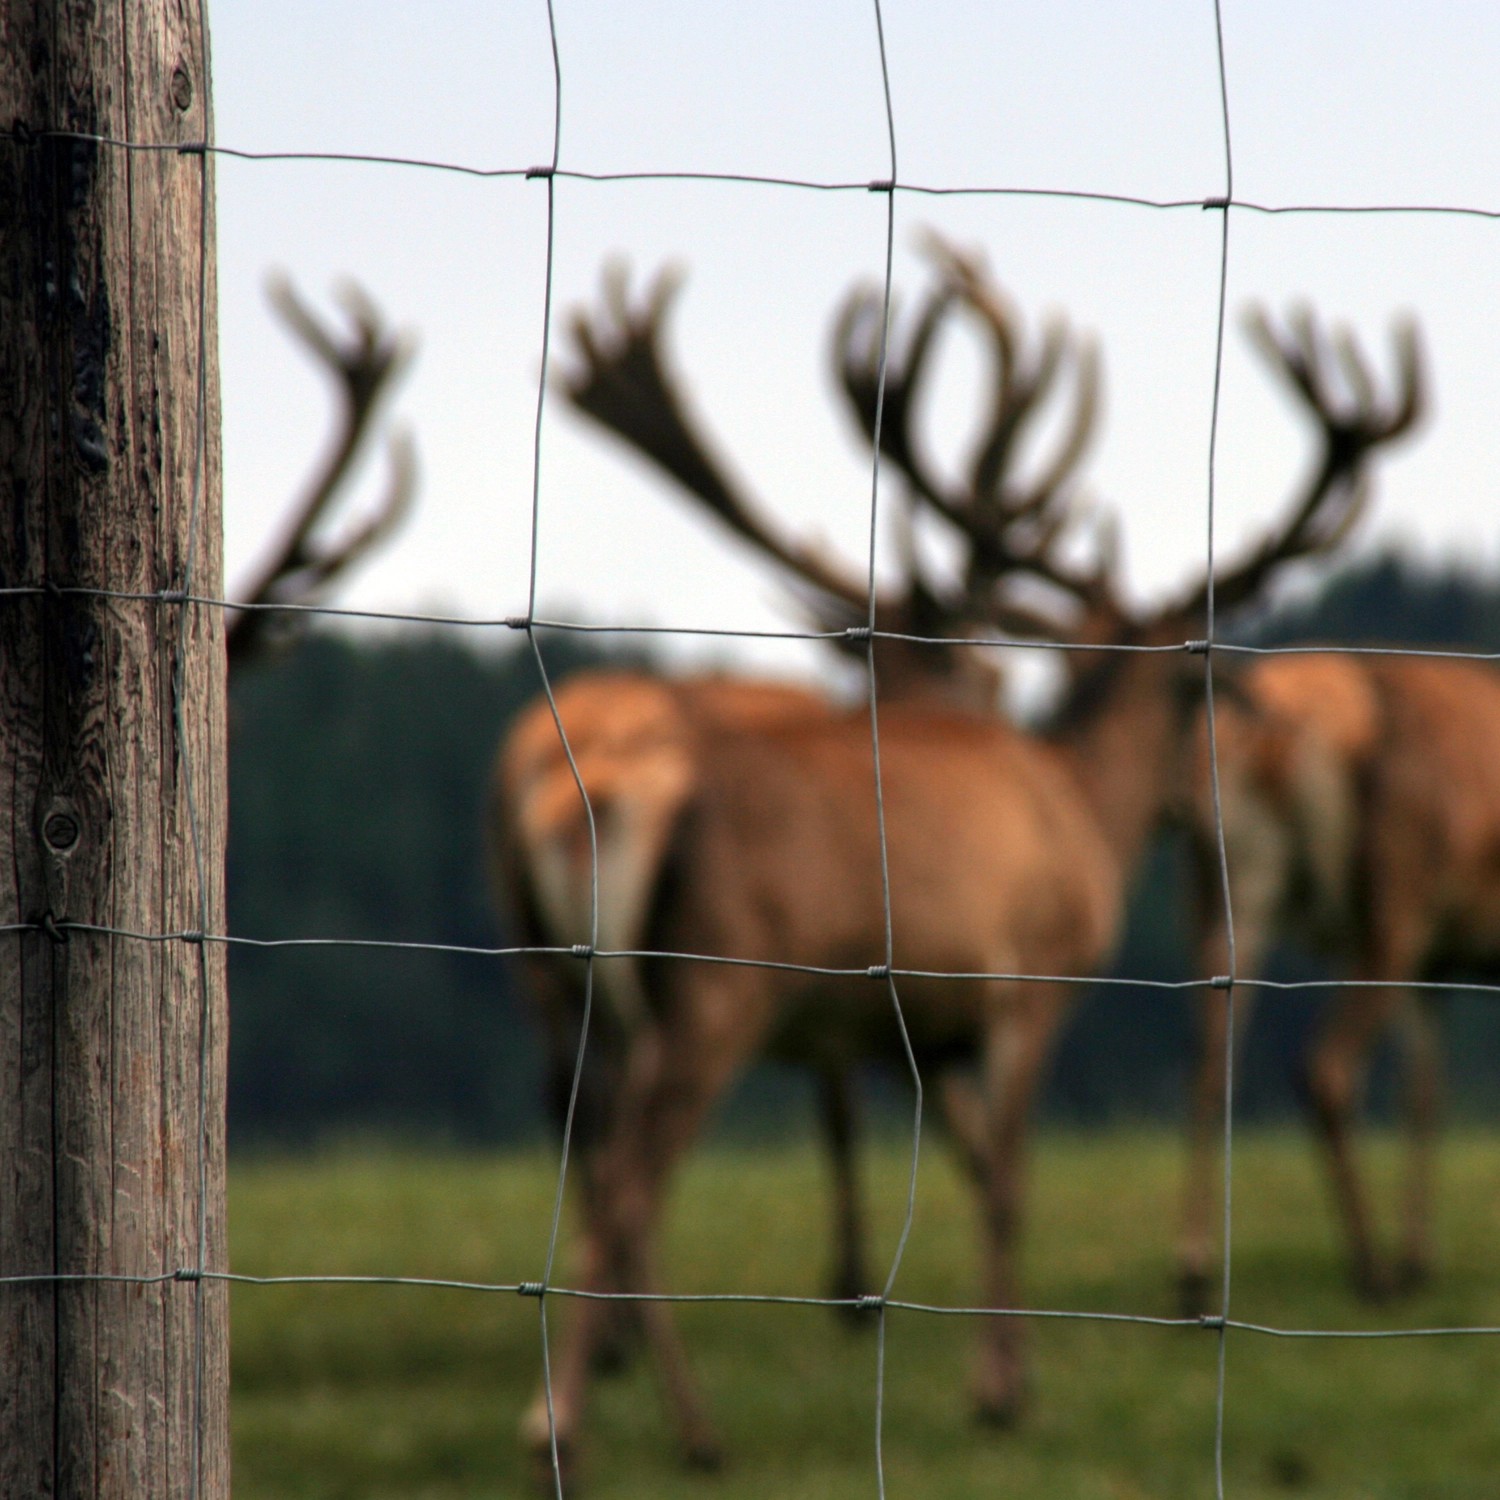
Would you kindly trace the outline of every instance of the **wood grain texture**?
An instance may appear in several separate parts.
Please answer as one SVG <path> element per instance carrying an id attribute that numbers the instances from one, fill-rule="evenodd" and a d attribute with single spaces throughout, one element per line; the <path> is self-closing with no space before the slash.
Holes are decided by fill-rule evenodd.
<path id="1" fill-rule="evenodd" d="M 69 922 L 147 934 L 223 930 L 224 678 L 222 622 L 217 609 L 152 599 L 101 598 L 71 591 L 221 593 L 218 418 L 210 163 L 201 153 L 146 152 L 46 133 L 66 130 L 137 142 L 200 143 L 210 133 L 207 39 L 198 4 L 143 0 L 129 6 L 8 0 L 0 13 L 0 227 L 0 588 L 37 590 L 0 597 L 0 921 L 25 930 L 0 933 L 0 1275 L 158 1275 L 180 1267 L 224 1269 L 223 1165 L 227 1009 L 222 946 L 66 931 Z M 227 1293 L 221 1283 L 173 1279 L 162 1284 L 42 1283 L 0 1289 L 0 1495 L 217 1496 L 227 1494 Z"/>

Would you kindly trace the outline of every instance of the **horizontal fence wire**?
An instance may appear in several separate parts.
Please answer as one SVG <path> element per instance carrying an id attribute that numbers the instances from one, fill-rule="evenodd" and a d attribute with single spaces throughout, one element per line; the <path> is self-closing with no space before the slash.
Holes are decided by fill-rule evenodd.
<path id="1" fill-rule="evenodd" d="M 1003 633 L 935 635 L 860 626 L 825 629 L 764 629 L 710 626 L 608 623 L 515 615 L 483 617 L 286 602 L 244 603 L 225 598 L 172 591 L 132 591 L 83 586 L 23 584 L 0 586 L 0 599 L 74 596 L 175 605 L 188 604 L 231 612 L 415 625 L 495 632 L 552 632 L 593 636 L 658 637 L 860 643 L 882 641 L 938 648 L 958 646 L 986 650 L 1132 655 L 1208 654 L 1257 657 L 1327 655 L 1365 657 L 1441 659 L 1487 663 L 1500 662 L 1500 652 L 1471 648 L 1372 643 L 1322 643 L 1258 644 L 1190 637 L 1178 643 L 1084 642 L 1057 637 L 1022 636 Z"/>
<path id="2" fill-rule="evenodd" d="M 708 1292 L 604 1292 L 540 1282 L 492 1282 L 378 1273 L 300 1273 L 261 1275 L 183 1267 L 156 1273 L 44 1273 L 0 1276 L 0 1286 L 53 1285 L 95 1285 L 159 1286 L 169 1283 L 213 1282 L 256 1288 L 304 1286 L 364 1288 L 380 1287 L 463 1292 L 530 1298 L 555 1297 L 574 1301 L 678 1305 L 727 1305 L 805 1308 L 873 1313 L 882 1309 L 934 1317 L 1131 1325 L 1148 1328 L 1217 1332 L 1224 1329 L 1269 1337 L 1308 1340 L 1398 1340 L 1424 1338 L 1488 1337 L 1500 1334 L 1500 1325 L 1461 1325 L 1380 1329 L 1288 1327 L 1205 1314 L 1178 1317 L 1099 1310 L 1035 1307 L 1003 1308 L 915 1301 L 873 1294 L 856 1297 L 827 1297 L 772 1293 Z"/>
<path id="3" fill-rule="evenodd" d="M 43 139 L 75 140 L 124 151 L 207 155 L 262 164 L 320 163 L 409 169 L 488 180 L 560 180 L 590 184 L 675 182 L 790 189 L 821 193 L 891 192 L 928 197 L 1003 197 L 1071 201 L 1163 211 L 1228 209 L 1267 216 L 1430 215 L 1500 220 L 1500 209 L 1462 203 L 1394 201 L 1359 203 L 1317 202 L 1270 202 L 1212 194 L 1199 198 L 1163 198 L 1085 189 L 1009 184 L 933 184 L 891 179 L 824 179 L 724 171 L 652 169 L 599 171 L 547 166 L 487 167 L 446 159 L 335 151 L 257 150 L 218 143 L 185 143 L 130 140 L 78 131 L 34 131 L 13 126 L 0 130 L 0 137 L 27 143 Z"/>
<path id="4" fill-rule="evenodd" d="M 0 1286 L 53 1285 L 99 1285 L 158 1286 L 169 1283 L 214 1282 L 249 1287 L 382 1287 L 478 1293 L 526 1298 L 555 1297 L 574 1301 L 678 1305 L 738 1305 L 823 1309 L 833 1311 L 874 1312 L 882 1309 L 936 1317 L 1117 1324 L 1174 1330 L 1219 1332 L 1222 1328 L 1277 1338 L 1332 1340 L 1382 1340 L 1424 1338 L 1487 1337 L 1500 1334 L 1500 1325 L 1461 1325 L 1381 1329 L 1288 1327 L 1204 1314 L 1178 1317 L 1099 1310 L 1035 1307 L 1002 1308 L 908 1300 L 879 1294 L 850 1297 L 738 1292 L 607 1292 L 532 1281 L 495 1282 L 377 1273 L 297 1273 L 262 1275 L 181 1267 L 157 1273 L 43 1273 L 0 1276 Z"/>
<path id="5" fill-rule="evenodd" d="M 262 951 L 313 949 L 348 949 L 485 958 L 572 957 L 581 961 L 650 960 L 776 971 L 816 978 L 883 981 L 891 978 L 974 983 L 1019 982 L 1182 993 L 1195 990 L 1228 988 L 1228 975 L 1210 975 L 1168 980 L 1125 975 L 1049 974 L 1030 971 L 927 969 L 897 965 L 835 966 L 661 948 L 595 948 L 588 945 L 480 945 L 414 940 L 324 936 L 269 938 L 195 931 L 149 932 L 109 925 L 50 919 L 0 924 L 0 934 L 39 932 L 62 942 L 71 934 L 117 938 L 156 944 L 216 944 Z M 1234 977 L 1235 988 L 1256 988 L 1274 992 L 1320 992 L 1353 989 L 1417 990 L 1436 993 L 1454 991 L 1500 995 L 1500 983 L 1464 979 L 1367 981 L 1323 977 L 1299 981 L 1252 976 Z"/>
<path id="6" fill-rule="evenodd" d="M 1231 213 L 1277 216 L 1444 216 L 1497 221 L 1500 209 L 1461 203 L 1269 203 L 1239 198 L 1229 182 L 1223 195 L 1168 199 L 1087 190 L 1000 184 L 940 185 L 901 181 L 896 169 L 896 139 L 886 86 L 892 176 L 873 180 L 827 180 L 730 172 L 651 170 L 592 172 L 560 165 L 560 125 L 555 122 L 552 161 L 545 165 L 490 167 L 431 158 L 330 151 L 260 151 L 208 141 L 183 144 L 113 138 L 84 132 L 0 128 L 0 136 L 24 145 L 45 138 L 84 141 L 109 149 L 293 166 L 306 163 L 428 171 L 485 180 L 542 181 L 548 194 L 547 276 L 532 478 L 533 550 L 526 612 L 493 618 L 296 603 L 243 604 L 193 591 L 190 562 L 181 589 L 142 593 L 15 582 L 0 586 L 0 600 L 85 595 L 183 610 L 187 607 L 467 630 L 522 632 L 528 637 L 548 699 L 553 694 L 538 636 L 550 633 L 646 637 L 863 642 L 871 653 L 879 639 L 945 648 L 960 645 L 999 650 L 1190 653 L 1205 657 L 1212 734 L 1212 665 L 1214 657 L 1327 654 L 1500 662 L 1500 652 L 1391 645 L 1249 645 L 1218 640 L 1214 632 L 1211 586 L 1207 639 L 1167 645 L 1093 644 L 1002 635 L 928 636 L 879 630 L 874 627 L 874 533 L 880 473 L 879 412 L 885 384 L 885 339 L 891 300 L 890 239 L 897 196 L 1028 198 L 1161 211 L 1217 211 L 1225 214 L 1219 312 L 1222 359 L 1223 275 Z M 699 626 L 626 625 L 545 618 L 536 615 L 536 520 L 541 504 L 542 435 L 551 317 L 555 185 L 561 181 L 580 184 L 685 183 L 833 193 L 883 193 L 888 196 L 886 277 L 871 493 L 870 611 L 867 625 L 838 630 L 752 630 Z M 1500 994 L 1500 984 L 1443 981 L 1271 980 L 1232 973 L 1179 980 L 904 968 L 893 962 L 888 874 L 885 879 L 886 962 L 847 969 L 718 954 L 639 949 L 609 949 L 598 946 L 597 839 L 589 809 L 593 860 L 592 937 L 588 944 L 487 946 L 335 937 L 259 938 L 200 930 L 155 933 L 64 921 L 0 924 L 0 934 L 41 930 L 59 944 L 75 935 L 155 943 L 214 944 L 268 950 L 339 948 L 498 958 L 533 956 L 577 958 L 587 973 L 583 1033 L 576 1062 L 543 1279 L 535 1282 L 497 1283 L 382 1274 L 254 1276 L 206 1267 L 205 1158 L 200 1154 L 199 1242 L 196 1265 L 140 1275 L 69 1273 L 0 1276 L 0 1286 L 113 1284 L 202 1286 L 206 1281 L 248 1287 L 394 1287 L 535 1298 L 541 1306 L 543 1361 L 550 1404 L 551 1388 L 546 1315 L 547 1299 L 826 1308 L 945 1317 L 1106 1323 L 1213 1333 L 1221 1342 L 1217 1482 L 1222 1496 L 1223 1340 L 1229 1332 L 1292 1340 L 1374 1340 L 1495 1336 L 1500 1326 L 1375 1329 L 1278 1327 L 1228 1316 L 1228 1265 L 1232 1237 L 1227 1190 L 1234 1110 L 1230 1098 L 1225 1113 L 1226 1195 L 1224 1313 L 1170 1318 L 1108 1311 L 1021 1307 L 1002 1309 L 901 1300 L 891 1294 L 912 1221 L 918 1142 L 915 1136 L 906 1217 L 883 1294 L 848 1298 L 739 1293 L 603 1292 L 557 1284 L 552 1279 L 579 1078 L 583 1067 L 596 962 L 639 959 L 761 968 L 830 979 L 867 980 L 887 985 L 900 1022 L 896 980 L 991 982 L 1016 980 L 1101 989 L 1317 991 L 1376 988 Z M 884 1495 L 881 1431 L 885 1345 L 882 1320 L 876 1403 L 876 1472 Z M 872 742 L 879 767 L 879 719 L 871 656 L 867 656 Z M 585 806 L 589 801 L 553 699 L 553 713 Z M 1209 453 L 1209 579 L 1213 570 L 1213 453 Z M 196 509 L 201 472 L 205 398 L 200 388 L 198 469 L 194 476 Z M 201 1369 L 203 1332 L 200 1304 L 194 1303 L 195 1356 Z M 918 1095 L 916 1130 L 920 1128 L 921 1077 L 908 1042 L 905 1048 Z M 184 725 L 172 726 L 192 786 Z M 1215 819 L 1223 862 L 1223 823 L 1215 780 Z M 201 1036 L 206 1060 L 208 1000 L 205 976 Z M 199 857 L 199 907 L 206 912 L 206 882 Z M 553 1448 L 555 1489 L 562 1494 L 561 1471 Z M 200 275 L 200 335 L 207 281 Z M 1230 161 L 1225 99 L 1226 169 Z"/>
<path id="7" fill-rule="evenodd" d="M 1140 989 L 1170 993 L 1229 988 L 1227 975 L 1210 975 L 1168 980 L 1143 976 L 1039 973 L 1034 971 L 945 970 L 879 965 L 841 967 L 721 954 L 653 948 L 594 948 L 589 945 L 480 945 L 414 940 L 324 936 L 269 938 L 197 931 L 147 932 L 110 925 L 46 918 L 35 921 L 0 924 L 0 934 L 40 932 L 61 943 L 71 934 L 117 938 L 152 944 L 219 945 L 262 951 L 318 949 L 347 949 L 484 958 L 571 957 L 584 961 L 651 960 L 785 972 L 815 978 L 884 981 L 891 978 L 974 983 L 1015 982 L 1121 990 Z M 1458 992 L 1500 996 L 1500 983 L 1455 977 L 1436 980 L 1356 980 L 1327 977 L 1299 980 L 1236 975 L 1233 986 L 1282 993 L 1318 993 L 1360 989 L 1439 993 Z"/>

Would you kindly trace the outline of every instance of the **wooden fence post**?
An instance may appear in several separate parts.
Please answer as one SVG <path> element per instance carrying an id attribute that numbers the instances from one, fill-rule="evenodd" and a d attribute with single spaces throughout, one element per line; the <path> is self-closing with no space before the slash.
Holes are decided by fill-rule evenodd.
<path id="1" fill-rule="evenodd" d="M 219 448 L 211 157 L 191 147 L 210 138 L 209 64 L 201 5 L 151 0 L 0 0 L 0 1279 L 0 1402 L 0 1494 L 215 1499 L 228 1493 L 226 1284 L 198 1274 L 224 1268 L 224 1082 L 227 1016 L 223 945 L 193 935 L 223 933 L 224 665 L 221 611 L 174 595 L 221 596 Z"/>

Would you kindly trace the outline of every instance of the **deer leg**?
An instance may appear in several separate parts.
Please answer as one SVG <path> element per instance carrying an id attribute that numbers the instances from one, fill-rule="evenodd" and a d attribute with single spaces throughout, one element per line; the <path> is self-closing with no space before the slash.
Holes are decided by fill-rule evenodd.
<path id="1" fill-rule="evenodd" d="M 864 1263 L 865 1229 L 856 1158 L 857 1108 L 850 1070 L 835 1066 L 818 1071 L 818 1103 L 824 1139 L 828 1149 L 832 1180 L 834 1213 L 833 1226 L 834 1268 L 828 1295 L 845 1302 L 853 1302 L 873 1289 Z M 855 1326 L 866 1327 L 870 1323 L 857 1306 L 838 1309 Z"/>
<path id="2" fill-rule="evenodd" d="M 1024 1187 L 1024 1151 L 1031 1107 L 1063 1008 L 1058 995 L 1030 991 L 1014 1005 L 1006 1005 L 991 1019 L 984 1046 L 984 1096 L 987 1137 L 980 1189 L 982 1233 L 982 1297 L 984 1305 L 999 1312 L 1019 1306 L 1017 1258 Z M 972 1386 L 977 1417 L 985 1423 L 1009 1427 L 1021 1416 L 1027 1392 L 1024 1322 L 1020 1318 L 1001 1315 L 983 1320 Z"/>
<path id="3" fill-rule="evenodd" d="M 1443 1054 L 1436 1013 L 1428 997 L 1412 994 L 1402 1008 L 1400 1018 L 1407 1073 L 1405 1097 L 1405 1122 L 1407 1134 L 1407 1171 L 1396 1276 L 1399 1288 L 1406 1291 L 1424 1285 L 1431 1277 L 1435 1259 L 1433 1240 L 1433 1189 L 1436 1173 L 1436 1146 L 1440 1125 L 1443 1077 Z"/>
<path id="4" fill-rule="evenodd" d="M 1183 1316 L 1196 1317 L 1213 1310 L 1211 1275 L 1220 1244 L 1215 1212 L 1220 1201 L 1222 1152 L 1228 1063 L 1228 1036 L 1232 1010 L 1237 1048 L 1249 1020 L 1251 1000 L 1247 990 L 1237 990 L 1232 998 L 1222 990 L 1208 990 L 1199 1001 L 1196 1061 L 1190 1087 L 1187 1158 L 1176 1259 L 1179 1308 Z"/>
<path id="5" fill-rule="evenodd" d="M 612 1159 L 599 1160 L 600 1153 L 592 1148 L 576 1151 L 571 1171 L 577 1188 L 577 1198 L 586 1234 L 599 1245 L 599 1288 L 604 1291 L 617 1292 L 623 1288 L 627 1270 L 617 1235 L 612 1232 L 612 1210 L 606 1178 L 616 1169 Z M 639 1306 L 628 1300 L 607 1300 L 599 1306 L 600 1327 L 591 1347 L 591 1369 L 597 1375 L 608 1377 L 622 1374 L 632 1366 L 642 1341 L 643 1332 Z"/>
<path id="6" fill-rule="evenodd" d="M 985 1097 L 973 1078 L 961 1070 L 951 1069 L 940 1074 L 936 1082 L 936 1095 L 940 1107 L 943 1126 L 960 1164 L 977 1188 L 981 1188 L 987 1178 L 990 1147 L 988 1118 Z"/>
<path id="7" fill-rule="evenodd" d="M 1321 1134 L 1337 1210 L 1343 1225 L 1354 1283 L 1359 1295 L 1377 1300 L 1392 1291 L 1392 1275 L 1377 1248 L 1370 1205 L 1353 1138 L 1353 1117 L 1362 1100 L 1372 1048 L 1402 1003 L 1404 991 L 1387 988 L 1361 988 L 1342 991 L 1324 1025 L 1309 1058 L 1306 1081 L 1309 1099 Z"/>
<path id="8" fill-rule="evenodd" d="M 1236 1057 L 1252 1012 L 1252 991 L 1238 987 L 1232 991 L 1205 988 L 1198 1002 L 1196 1047 L 1189 1093 L 1187 1156 L 1176 1254 L 1178 1304 L 1182 1314 L 1193 1318 L 1214 1310 L 1212 1276 L 1221 1252 L 1217 1213 L 1222 1191 L 1222 1150 L 1227 1092 L 1231 1016 Z M 1224 784 L 1224 838 L 1233 891 L 1234 966 L 1239 974 L 1255 974 L 1290 878 L 1290 835 L 1276 811 L 1249 793 L 1236 775 L 1235 742 L 1231 737 L 1220 751 Z M 1216 841 L 1195 843 L 1193 888 L 1198 938 L 1196 962 L 1205 979 L 1228 974 L 1231 967 L 1229 912 L 1225 910 L 1219 848 Z"/>
<path id="9" fill-rule="evenodd" d="M 639 1325 L 633 1306 L 608 1299 L 625 1288 L 626 1265 L 616 1228 L 615 1197 L 622 1167 L 618 1142 L 634 1097 L 653 1062 L 656 1046 L 650 1032 L 641 1032 L 623 1051 L 609 1049 L 603 1036 L 592 1037 L 578 1081 L 571 1142 L 573 1161 L 568 1180 L 578 1202 L 580 1223 L 573 1251 L 573 1285 L 586 1294 L 573 1306 L 550 1356 L 550 1384 L 537 1393 L 520 1422 L 521 1443 L 533 1454 L 539 1480 L 550 1486 L 554 1441 L 559 1467 L 566 1473 L 572 1466 L 591 1375 L 609 1362 L 619 1348 L 623 1330 Z M 560 1126 L 565 1122 L 572 1093 L 578 1042 L 576 1030 L 563 1029 L 553 1037 L 553 1112 Z"/>
<path id="10" fill-rule="evenodd" d="M 602 1290 L 619 1286 L 618 1256 L 610 1249 L 601 1184 L 601 1162 L 621 1066 L 619 1034 L 597 1024 L 590 1039 L 572 1113 L 570 1182 L 581 1218 L 583 1236 L 597 1248 L 598 1276 Z M 545 997 L 551 1044 L 547 1090 L 549 1110 L 560 1142 L 567 1128 L 578 1065 L 584 995 L 572 969 L 559 973 L 556 962 L 532 968 L 531 993 Z M 597 1374 L 618 1374 L 628 1368 L 641 1334 L 637 1309 L 630 1303 L 610 1302 L 602 1304 L 601 1331 L 593 1344 L 592 1363 Z"/>
<path id="11" fill-rule="evenodd" d="M 518 1429 L 523 1447 L 532 1457 L 536 1479 L 543 1490 L 552 1489 L 553 1444 L 555 1440 L 557 1464 L 565 1480 L 571 1473 L 576 1455 L 576 1436 L 582 1418 L 595 1352 L 612 1331 L 611 1303 L 584 1297 L 575 1304 L 550 1360 L 550 1383 L 537 1393 L 523 1415 Z M 604 1293 L 615 1289 L 608 1245 L 602 1236 L 584 1233 L 574 1248 L 576 1287 L 585 1292 Z"/>
<path id="12" fill-rule="evenodd" d="M 624 1261 L 623 1289 L 638 1296 L 643 1328 L 685 1462 L 693 1468 L 714 1469 L 722 1463 L 722 1446 L 690 1365 L 671 1305 L 659 1299 L 659 1235 L 670 1174 L 683 1153 L 700 1134 L 709 1113 L 757 1050 L 768 1011 L 754 971 L 721 970 L 696 976 L 683 1004 L 662 1024 L 650 1068 L 644 1072 L 630 1109 L 622 1112 L 611 1233 Z"/>

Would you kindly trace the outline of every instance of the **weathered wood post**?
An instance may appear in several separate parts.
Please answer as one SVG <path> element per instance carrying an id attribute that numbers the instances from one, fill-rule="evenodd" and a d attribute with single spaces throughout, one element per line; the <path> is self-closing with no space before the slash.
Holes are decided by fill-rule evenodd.
<path id="1" fill-rule="evenodd" d="M 223 945 L 200 937 L 223 932 L 224 666 L 221 612 L 183 596 L 221 596 L 218 411 L 211 159 L 199 148 L 211 129 L 206 33 L 200 3 L 0 0 L 0 1391 L 0 1496 L 220 1497 L 227 1494 L 227 1286 L 199 1274 L 224 1268 L 224 1083 L 226 1024 Z"/>

